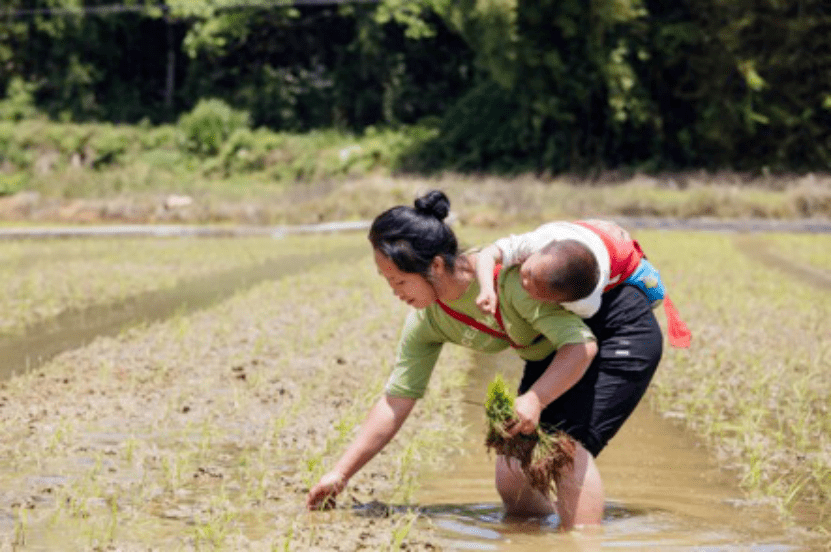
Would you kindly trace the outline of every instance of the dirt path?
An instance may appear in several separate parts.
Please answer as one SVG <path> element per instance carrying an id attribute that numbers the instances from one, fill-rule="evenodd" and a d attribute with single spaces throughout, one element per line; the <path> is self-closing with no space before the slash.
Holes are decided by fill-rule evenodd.
<path id="1" fill-rule="evenodd" d="M 49 226 L 27 226 L 7 228 L 0 228 L 0 239 L 43 239 L 81 237 L 166 237 L 175 236 L 222 237 L 260 236 L 351 231 L 362 231 L 369 228 L 370 221 L 338 221 L 318 224 L 278 226 L 250 225 L 205 225 L 193 224 L 171 225 L 140 224 Z M 614 220 L 627 228 L 637 229 L 693 230 L 739 232 L 780 232 L 831 233 L 831 220 L 818 220 L 808 219 L 798 220 L 742 219 L 732 220 L 613 216 Z"/>
<path id="2" fill-rule="evenodd" d="M 784 255 L 770 244 L 757 237 L 748 235 L 741 235 L 734 239 L 737 249 L 747 256 L 764 264 L 782 271 L 794 278 L 825 291 L 831 290 L 831 273 L 799 262 Z"/>

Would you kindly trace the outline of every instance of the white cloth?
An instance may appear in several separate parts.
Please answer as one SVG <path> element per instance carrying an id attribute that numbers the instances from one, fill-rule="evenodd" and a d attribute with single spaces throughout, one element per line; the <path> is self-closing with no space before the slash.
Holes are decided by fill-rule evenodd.
<path id="1" fill-rule="evenodd" d="M 600 307 L 603 290 L 609 282 L 611 265 L 609 254 L 601 238 L 591 230 L 578 224 L 563 222 L 554 222 L 544 224 L 532 231 L 524 234 L 512 235 L 496 240 L 495 245 L 502 251 L 502 260 L 504 267 L 523 263 L 532 254 L 540 251 L 553 240 L 576 240 L 588 247 L 593 254 L 598 264 L 600 277 L 596 287 L 587 297 L 571 302 L 563 302 L 561 306 L 585 319 L 594 315 Z"/>

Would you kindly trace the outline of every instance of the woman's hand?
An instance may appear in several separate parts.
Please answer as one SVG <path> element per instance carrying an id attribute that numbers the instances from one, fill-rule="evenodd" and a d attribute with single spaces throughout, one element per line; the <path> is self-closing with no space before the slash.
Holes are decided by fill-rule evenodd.
<path id="1" fill-rule="evenodd" d="M 348 480 L 342 473 L 335 471 L 331 471 L 321 477 L 319 481 L 309 492 L 307 498 L 307 509 L 312 510 L 326 510 L 334 508 L 336 504 L 335 497 L 345 489 Z"/>
<path id="2" fill-rule="evenodd" d="M 317 484 L 309 491 L 306 504 L 309 510 L 335 508 L 335 498 L 345 488 L 349 478 L 354 475 L 382 449 L 399 430 L 416 403 L 416 399 L 384 395 L 373 406 L 354 440 L 335 465 L 336 468 L 322 476 Z"/>
<path id="3" fill-rule="evenodd" d="M 516 418 L 506 428 L 507 433 L 512 437 L 520 433 L 525 434 L 532 434 L 539 424 L 541 413 L 544 407 L 536 393 L 530 391 L 517 397 L 514 403 Z"/>

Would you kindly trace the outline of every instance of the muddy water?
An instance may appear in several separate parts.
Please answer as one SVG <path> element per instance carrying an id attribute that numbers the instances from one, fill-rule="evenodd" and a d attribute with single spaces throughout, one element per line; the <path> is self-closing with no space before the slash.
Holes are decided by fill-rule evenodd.
<path id="1" fill-rule="evenodd" d="M 320 255 L 291 255 L 182 282 L 171 288 L 143 293 L 122 301 L 66 311 L 55 317 L 32 326 L 17 336 L 0 336 L 0 380 L 36 368 L 62 352 L 81 347 L 99 336 L 112 336 L 133 325 L 163 320 L 177 314 L 182 314 L 207 307 L 237 292 L 263 281 L 293 274 L 307 269 L 323 260 Z M 341 248 L 326 254 L 326 261 L 354 259 L 367 252 L 364 245 L 351 248 Z"/>
<path id="2" fill-rule="evenodd" d="M 493 481 L 493 459 L 483 447 L 484 423 L 483 401 L 487 384 L 498 371 L 513 383 L 518 381 L 522 366 L 509 354 L 495 356 L 476 356 L 474 369 L 466 392 L 465 423 L 469 426 L 468 439 L 462 446 L 463 450 L 444 473 L 434 474 L 418 494 L 417 501 L 430 523 L 439 529 L 448 542 L 448 549 L 478 551 L 541 551 L 610 550 L 618 551 L 715 550 L 774 551 L 810 549 L 810 544 L 800 542 L 798 536 L 785 529 L 772 508 L 747 501 L 731 475 L 718 467 L 694 441 L 670 422 L 656 415 L 644 402 L 597 460 L 606 488 L 607 501 L 604 525 L 597 531 L 559 532 L 557 515 L 538 519 L 513 519 L 505 517 Z"/>

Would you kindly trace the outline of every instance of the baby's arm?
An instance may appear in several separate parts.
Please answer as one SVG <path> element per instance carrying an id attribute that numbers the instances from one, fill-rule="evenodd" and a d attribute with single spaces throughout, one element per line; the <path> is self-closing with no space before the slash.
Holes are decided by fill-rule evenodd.
<path id="1" fill-rule="evenodd" d="M 502 252 L 500 248 L 493 243 L 483 249 L 477 257 L 476 270 L 476 275 L 480 288 L 480 292 L 476 299 L 477 306 L 484 312 L 493 315 L 495 314 L 497 299 L 494 280 L 494 271 L 496 263 L 502 262 Z"/>
<path id="2" fill-rule="evenodd" d="M 497 297 L 493 275 L 496 262 L 507 266 L 520 265 L 529 255 L 539 250 L 546 244 L 556 237 L 556 225 L 543 225 L 534 231 L 517 235 L 511 234 L 482 249 L 478 257 L 476 271 L 477 278 L 480 288 L 480 293 L 476 300 L 476 304 L 483 312 L 495 315 L 497 303 Z"/>

